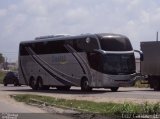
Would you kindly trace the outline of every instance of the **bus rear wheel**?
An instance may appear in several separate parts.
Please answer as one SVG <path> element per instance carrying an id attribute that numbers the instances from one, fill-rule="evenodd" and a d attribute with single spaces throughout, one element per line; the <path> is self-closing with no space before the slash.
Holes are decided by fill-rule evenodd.
<path id="1" fill-rule="evenodd" d="M 32 76 L 30 79 L 30 87 L 34 90 L 38 90 L 38 87 L 37 82 Z"/>
<path id="2" fill-rule="evenodd" d="M 87 79 L 85 77 L 83 80 L 82 78 L 81 85 L 81 90 L 84 91 L 91 91 L 92 89 L 93 88 L 89 86 L 89 83 Z"/>
<path id="3" fill-rule="evenodd" d="M 117 92 L 119 88 L 120 87 L 112 87 L 111 90 L 113 92 Z"/>

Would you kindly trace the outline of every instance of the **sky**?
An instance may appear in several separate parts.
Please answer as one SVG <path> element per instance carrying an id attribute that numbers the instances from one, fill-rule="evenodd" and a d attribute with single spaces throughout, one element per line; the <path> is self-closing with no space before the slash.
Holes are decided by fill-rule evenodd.
<path id="1" fill-rule="evenodd" d="M 18 60 L 18 49 L 20 41 L 34 40 L 35 37 L 48 35 L 63 34 L 67 34 L 76 35 L 88 33 L 113 33 L 126 35 L 130 40 L 132 44 L 134 49 L 140 49 L 140 41 L 151 41 L 156 40 L 156 34 L 160 29 L 160 0 L 0 0 L 0 52 L 6 57 L 9 62 L 13 62 Z"/>

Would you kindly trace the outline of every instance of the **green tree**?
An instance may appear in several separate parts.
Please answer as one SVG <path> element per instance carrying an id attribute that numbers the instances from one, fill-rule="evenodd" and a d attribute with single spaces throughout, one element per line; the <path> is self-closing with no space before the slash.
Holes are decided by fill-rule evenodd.
<path id="1" fill-rule="evenodd" d="M 5 59 L 2 54 L 1 52 L 0 55 L 0 64 L 3 63 L 4 63 Z"/>

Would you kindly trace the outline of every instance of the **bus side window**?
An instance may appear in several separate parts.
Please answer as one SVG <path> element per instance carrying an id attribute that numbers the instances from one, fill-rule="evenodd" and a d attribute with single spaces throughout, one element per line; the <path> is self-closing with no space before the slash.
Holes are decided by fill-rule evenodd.
<path id="1" fill-rule="evenodd" d="M 71 45 L 69 46 L 73 47 L 73 40 L 66 40 L 65 43 L 65 45 Z"/>
<path id="2" fill-rule="evenodd" d="M 80 38 L 82 39 L 77 39 L 76 42 L 76 44 L 75 44 L 77 48 L 77 50 L 78 52 L 82 52 L 86 51 L 86 44 L 85 39 Z"/>
<path id="3" fill-rule="evenodd" d="M 100 65 L 100 55 L 96 53 L 88 53 L 87 57 L 88 56 L 89 63 L 91 67 L 92 68 L 96 70 L 99 70 L 100 68 L 99 69 Z"/>
<path id="4" fill-rule="evenodd" d="M 93 52 L 95 48 L 96 49 L 100 49 L 98 47 L 98 43 L 96 39 L 92 38 L 89 38 L 88 36 L 88 38 L 77 40 L 77 45 L 78 49 L 80 49 L 82 51 L 89 52 Z"/>
<path id="5" fill-rule="evenodd" d="M 43 54 L 45 50 L 44 51 L 44 46 L 43 42 L 39 42 L 35 44 L 35 53 L 38 54 Z"/>
<path id="6" fill-rule="evenodd" d="M 70 40 L 70 46 L 74 48 L 73 49 L 77 51 L 77 52 L 81 52 L 83 50 L 78 46 L 79 40 L 75 39 L 74 40 Z"/>
<path id="7" fill-rule="evenodd" d="M 94 38 L 90 38 L 90 42 L 88 44 L 88 50 L 89 52 L 93 52 L 95 48 L 96 49 L 99 49 L 97 40 Z"/>
<path id="8" fill-rule="evenodd" d="M 28 55 L 28 51 L 27 53 L 25 44 L 20 44 L 20 56 L 23 56 Z"/>

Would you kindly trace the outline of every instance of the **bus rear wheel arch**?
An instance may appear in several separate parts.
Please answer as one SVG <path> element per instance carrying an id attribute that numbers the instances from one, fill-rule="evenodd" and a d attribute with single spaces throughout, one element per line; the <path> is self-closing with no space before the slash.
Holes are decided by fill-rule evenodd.
<path id="1" fill-rule="evenodd" d="M 81 81 L 81 91 L 91 91 L 92 89 L 93 88 L 89 86 L 89 82 L 87 78 L 85 77 L 83 77 Z"/>

